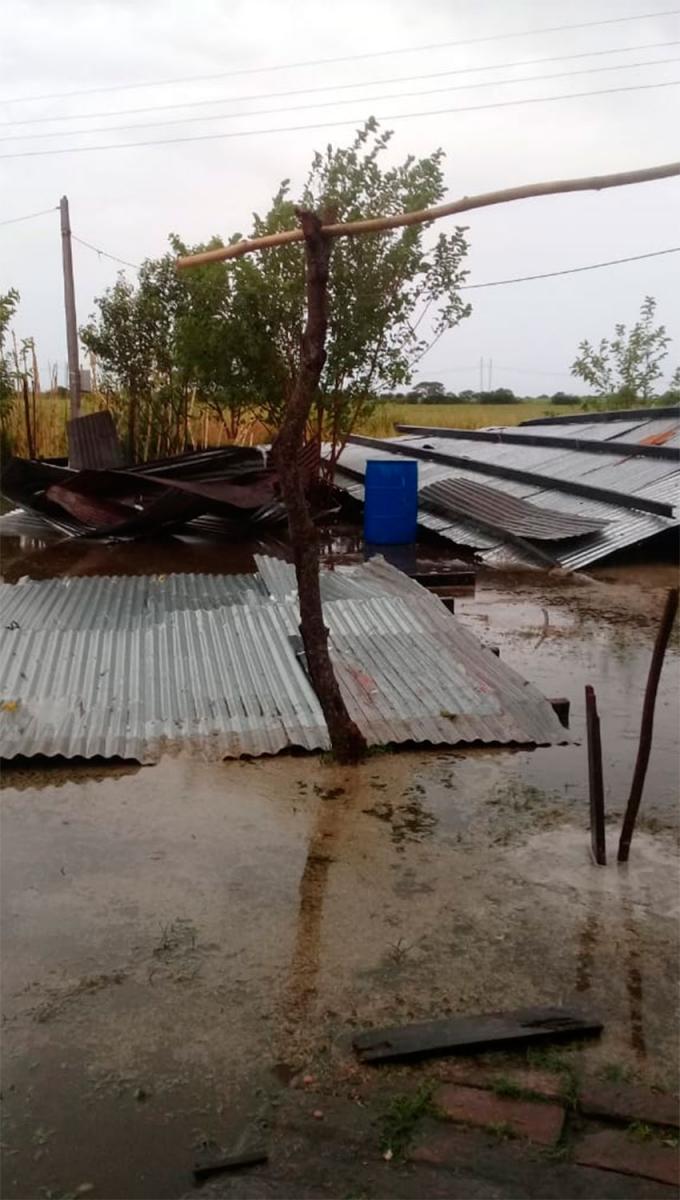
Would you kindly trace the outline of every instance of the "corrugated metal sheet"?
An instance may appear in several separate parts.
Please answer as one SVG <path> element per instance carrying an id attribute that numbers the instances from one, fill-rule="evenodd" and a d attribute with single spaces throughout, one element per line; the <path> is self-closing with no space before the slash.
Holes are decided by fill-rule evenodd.
<path id="1" fill-rule="evenodd" d="M 623 457 L 614 446 L 611 455 L 593 455 L 583 451 L 466 440 L 411 436 L 392 440 L 396 451 L 407 457 L 414 447 L 452 456 L 464 455 L 477 464 L 505 465 L 567 481 L 578 481 L 617 492 L 625 498 L 636 496 L 677 506 L 680 501 L 680 469 L 669 460 Z M 548 549 L 557 562 L 570 570 L 587 566 L 614 552 L 680 525 L 680 513 L 667 517 L 546 487 L 543 483 L 502 478 L 456 464 L 419 462 L 419 489 L 451 479 L 487 484 L 507 496 L 521 499 L 565 515 L 599 522 L 602 529 L 573 541 L 552 543 Z M 475 548 L 484 562 L 496 564 L 501 547 L 506 565 L 536 565 L 517 548 L 492 537 L 469 519 L 443 524 L 444 516 L 419 508 L 419 523 L 432 529 L 453 542 Z M 342 469 L 363 476 L 368 458 L 389 459 L 393 454 L 383 448 L 349 443 L 340 457 L 338 483 L 343 484 Z M 579 424 L 560 424 L 560 434 L 580 430 Z M 532 433 L 542 429 L 547 433 L 551 427 L 531 425 Z M 611 431 L 612 423 L 602 423 L 596 428 Z M 623 422 L 629 432 L 632 421 Z M 655 417 L 648 424 L 655 425 Z"/>
<path id="2" fill-rule="evenodd" d="M 351 566 L 340 566 L 322 571 L 320 577 L 322 602 L 346 599 L 359 599 L 376 596 L 409 595 L 422 600 L 423 588 L 398 569 L 387 562 L 380 555 L 363 563 Z M 294 565 L 272 556 L 254 555 L 259 575 L 266 590 L 273 599 L 284 601 L 297 601 L 297 583 Z"/>
<path id="3" fill-rule="evenodd" d="M 454 516 L 460 516 L 525 538 L 555 540 L 570 538 L 598 531 L 602 525 L 602 521 L 569 515 L 545 508 L 503 493 L 500 489 L 473 481 L 450 477 L 420 489 L 419 496 L 421 502 L 433 507 L 445 515 L 448 511 Z"/>
<path id="4" fill-rule="evenodd" d="M 42 539 L 49 540 L 54 540 L 55 532 L 49 523 L 36 514 L 27 511 L 21 508 L 16 508 L 0 516 L 0 536 L 28 538 L 38 540 Z"/>
<path id="5" fill-rule="evenodd" d="M 162 624 L 132 629 L 14 633 L 4 655 L 0 688 L 0 750 L 3 757 L 42 755 L 71 757 L 118 756 L 146 763 L 156 761 L 165 752 L 189 751 L 208 759 L 276 753 L 290 745 L 313 749 L 328 747 L 327 733 L 316 696 L 298 664 L 290 639 L 295 630 L 292 607 L 266 604 L 206 612 L 185 611 L 172 614 Z"/>
<path id="6" fill-rule="evenodd" d="M 487 650 L 435 600 L 393 597 L 329 603 L 324 610 L 331 636 L 334 665 L 349 711 L 371 744 L 408 741 L 447 744 L 476 742 L 557 744 L 566 738 L 552 709 L 539 692 Z"/>
<path id="7" fill-rule="evenodd" d="M 23 631 L 90 630 L 130 630 L 164 622 L 169 615 L 182 611 L 205 611 L 241 604 L 262 603 L 269 596 L 262 580 L 256 575 L 171 574 L 167 576 L 121 576 L 57 578 L 39 582 L 30 580 L 17 584 L 0 584 L 0 613 L 3 626 L 16 625 Z"/>
<path id="8" fill-rule="evenodd" d="M 111 411 L 103 410 L 72 419 L 67 422 L 67 427 L 69 454 L 69 466 L 77 470 L 89 468 L 96 469 L 114 469 L 123 467 L 125 459 L 116 431 Z"/>
<path id="9" fill-rule="evenodd" d="M 221 604 L 223 597 L 240 593 L 241 586 L 215 576 L 163 579 L 72 579 L 61 593 L 50 580 L 3 588 L 2 655 L 0 659 L 0 753 L 7 759 L 17 755 L 118 756 L 152 763 L 164 752 L 190 751 L 208 759 L 274 753 L 286 747 L 327 748 L 328 736 L 318 702 L 297 655 L 298 605 L 269 599 L 265 588 L 248 590 L 253 602 Z M 539 692 L 477 642 L 427 591 L 387 564 L 373 562 L 355 570 L 360 586 L 394 590 L 390 593 L 324 603 L 333 661 L 349 708 L 372 745 L 392 742 L 552 744 L 568 740 L 551 707 Z"/>

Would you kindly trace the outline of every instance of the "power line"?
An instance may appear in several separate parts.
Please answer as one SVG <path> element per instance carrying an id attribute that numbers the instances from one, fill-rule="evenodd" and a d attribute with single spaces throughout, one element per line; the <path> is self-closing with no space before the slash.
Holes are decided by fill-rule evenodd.
<path id="1" fill-rule="evenodd" d="M 238 130 L 225 132 L 129 142 L 102 144 L 94 146 L 74 146 L 31 151 L 17 151 L 0 155 L 0 160 L 90 152 L 207 141 L 315 130 L 350 125 L 365 118 L 349 118 L 333 121 L 324 121 L 302 125 L 261 129 Z M 377 118 L 382 121 L 434 116 L 528 105 L 581 98 L 678 86 L 680 79 L 641 85 L 630 85 L 614 88 L 520 99 L 469 106 L 462 106 L 419 112 L 382 114 Z"/>
<path id="2" fill-rule="evenodd" d="M 456 68 L 450 70 L 338 84 L 330 84 L 309 88 L 300 88 L 246 95 L 216 97 L 216 98 L 91 113 L 65 114 L 0 122 L 0 127 L 34 124 L 43 124 L 78 119 L 87 120 L 166 111 L 177 109 L 203 107 L 224 102 L 237 103 L 327 92 L 353 89 L 363 86 L 380 86 L 387 84 L 418 81 L 451 76 L 573 60 L 635 51 L 670 47 L 680 45 L 680 41 L 672 40 L 663 42 L 647 43 L 641 45 L 520 60 L 511 62 Z"/>
<path id="3" fill-rule="evenodd" d="M 629 16 L 500 33 L 447 42 L 440 42 L 388 50 L 380 50 L 327 58 L 275 64 L 267 67 L 252 67 L 211 74 L 204 74 L 122 84 L 108 85 L 85 89 L 6 98 L 3 103 L 23 103 L 40 100 L 171 85 L 296 69 L 369 59 L 473 45 L 508 39 L 625 23 L 662 17 L 678 15 L 680 9 L 636 14 Z"/>
<path id="4" fill-rule="evenodd" d="M 98 256 L 106 258 L 138 271 L 140 269 L 139 265 L 130 262 L 97 247 L 85 240 L 72 233 L 71 232 L 72 239 L 81 245 L 95 252 Z"/>
<path id="5" fill-rule="evenodd" d="M 0 226 L 9 225 L 33 219 L 58 210 L 58 206 L 52 206 L 51 208 L 37 212 L 18 217 L 0 221 Z"/>
<path id="6" fill-rule="evenodd" d="M 0 142 L 23 140 L 39 140 L 49 137 L 94 135 L 99 133 L 118 132 L 173 126 L 206 121 L 231 120 L 246 116 L 250 117 L 332 107 L 355 103 L 369 103 L 389 101 L 395 99 L 424 97 L 446 92 L 512 85 L 579 76 L 587 74 L 634 69 L 680 62 L 677 56 L 672 58 L 650 60 L 632 63 L 622 63 L 540 75 L 521 76 L 514 79 L 497 80 L 460 84 L 449 84 L 432 89 L 392 93 L 379 96 L 363 96 L 309 103 L 305 102 L 297 105 L 256 110 L 246 113 L 223 113 L 173 118 L 155 122 L 138 122 L 126 125 L 103 126 L 86 129 L 61 130 L 47 133 L 16 134 L 0 136 Z"/>
<path id="7" fill-rule="evenodd" d="M 672 247 L 664 250 L 637 255 L 578 267 L 519 277 L 499 280 L 476 284 L 461 285 L 460 290 L 471 290 L 481 288 L 502 286 L 504 285 L 567 275 L 588 271 L 680 252 L 680 247 Z"/>

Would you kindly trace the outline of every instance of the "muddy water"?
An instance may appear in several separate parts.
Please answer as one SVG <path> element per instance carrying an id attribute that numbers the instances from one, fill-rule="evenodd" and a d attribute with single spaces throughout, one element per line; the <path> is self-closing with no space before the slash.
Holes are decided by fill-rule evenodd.
<path id="1" fill-rule="evenodd" d="M 177 1197 L 190 1190 L 193 1148 L 209 1138 L 224 1143 L 244 1127 L 270 1120 L 283 1082 L 309 1066 L 332 1087 L 351 1058 L 350 1037 L 354 1028 L 428 1016 L 549 1002 L 578 1002 L 598 1010 L 606 1024 L 603 1040 L 586 1051 L 592 1070 L 614 1063 L 658 1084 L 674 1085 L 676 1075 L 678 758 L 677 749 L 678 643 L 664 669 L 641 825 L 626 869 L 592 867 L 588 854 L 586 762 L 583 745 L 530 751 L 407 752 L 377 755 L 352 772 L 306 756 L 213 765 L 177 758 L 150 768 L 90 764 L 7 768 L 2 793 L 4 1195 L 11 1199 L 68 1194 L 89 1183 L 95 1197 Z M 630 782 L 646 668 L 669 571 L 664 567 L 585 583 L 524 576 L 480 578 L 475 596 L 456 600 L 461 619 L 548 694 L 571 697 L 573 732 L 582 734 L 584 683 L 595 684 L 602 715 L 611 846 Z"/>

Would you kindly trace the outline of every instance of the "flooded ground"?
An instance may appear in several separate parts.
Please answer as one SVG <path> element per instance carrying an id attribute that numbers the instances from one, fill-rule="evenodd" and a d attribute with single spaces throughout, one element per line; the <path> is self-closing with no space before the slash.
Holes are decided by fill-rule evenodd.
<path id="1" fill-rule="evenodd" d="M 583 736 L 583 685 L 595 685 L 601 714 L 611 865 L 600 869 L 590 863 L 585 745 L 529 750 L 412 751 L 376 754 L 352 771 L 306 755 L 217 764 L 170 758 L 153 767 L 101 763 L 8 765 L 0 798 L 2 820 L 4 1197 L 172 1198 L 191 1192 L 193 1149 L 211 1138 L 223 1144 L 246 1124 L 267 1126 L 284 1086 L 309 1069 L 330 1093 L 341 1094 L 354 1069 L 350 1038 L 357 1028 L 433 1016 L 544 1003 L 579 1003 L 597 1011 L 606 1025 L 603 1039 L 580 1052 L 594 1070 L 608 1065 L 660 1086 L 675 1086 L 677 1075 L 678 762 L 677 722 L 680 658 L 675 638 L 661 680 L 652 758 L 629 866 L 614 865 L 616 837 L 631 780 L 647 666 L 666 587 L 675 581 L 672 567 L 603 568 L 592 582 L 535 575 L 480 575 L 475 593 L 455 600 L 459 618 L 548 695 L 571 698 L 573 733 Z M 134 547 L 134 559 L 150 570 L 148 547 Z M 31 574 L 24 552 L 9 573 Z M 91 549 L 109 563 L 117 547 Z"/>

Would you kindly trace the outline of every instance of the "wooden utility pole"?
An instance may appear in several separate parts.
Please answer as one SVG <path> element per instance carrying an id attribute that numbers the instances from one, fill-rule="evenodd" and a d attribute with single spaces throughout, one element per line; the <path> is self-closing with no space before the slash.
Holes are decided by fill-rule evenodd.
<path id="1" fill-rule="evenodd" d="M 66 323 L 70 401 L 70 419 L 81 416 L 81 395 L 77 324 L 75 298 L 70 223 L 68 197 L 63 196 L 60 201 L 60 209 L 64 287 L 64 296 Z"/>

